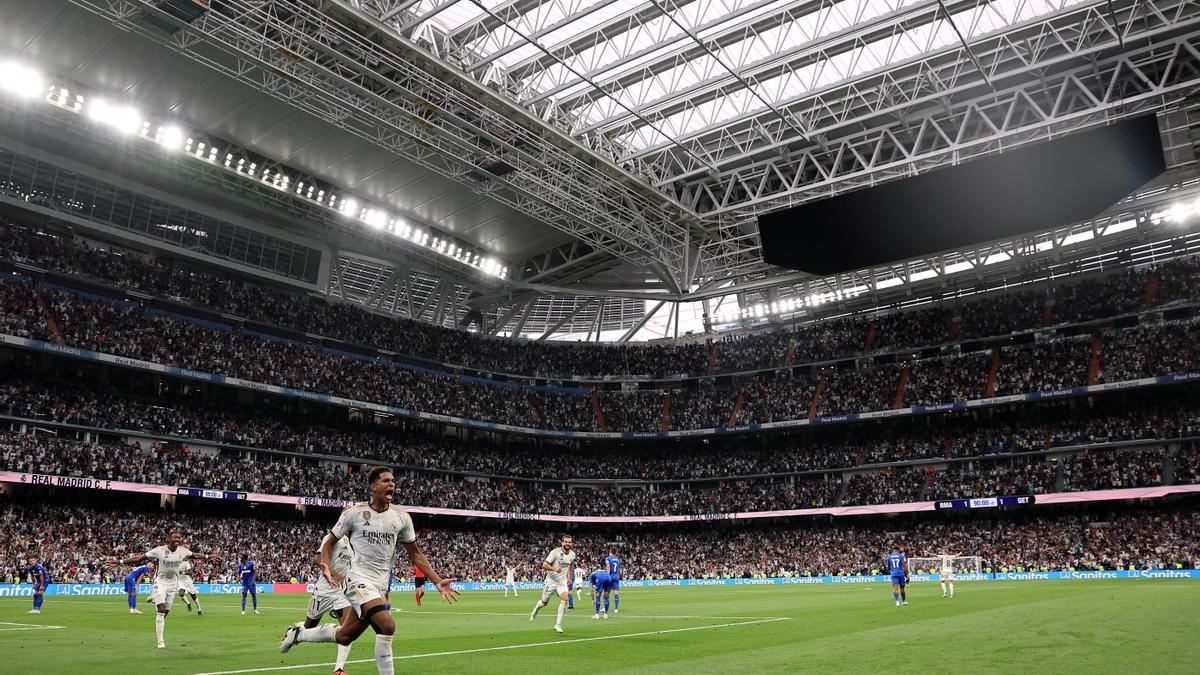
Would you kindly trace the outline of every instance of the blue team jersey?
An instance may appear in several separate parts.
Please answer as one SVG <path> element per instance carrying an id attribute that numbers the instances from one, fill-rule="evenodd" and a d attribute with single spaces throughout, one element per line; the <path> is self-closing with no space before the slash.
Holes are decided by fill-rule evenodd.
<path id="1" fill-rule="evenodd" d="M 887 561 L 891 576 L 896 577 L 902 577 L 906 574 L 905 570 L 906 554 L 899 552 L 892 552 L 887 556 Z"/>
<path id="2" fill-rule="evenodd" d="M 35 586 L 42 587 L 48 586 L 49 580 L 49 576 L 45 568 L 39 563 L 29 567 L 29 571 Z"/>
<path id="3" fill-rule="evenodd" d="M 619 579 L 622 565 L 621 561 L 616 555 L 610 555 L 606 557 L 605 562 L 608 573 L 612 579 Z"/>
<path id="4" fill-rule="evenodd" d="M 601 591 L 607 590 L 610 588 L 611 578 L 607 572 L 600 570 L 595 570 L 589 577 L 589 583 L 594 590 Z"/>
<path id="5" fill-rule="evenodd" d="M 250 586 L 254 584 L 255 578 L 255 565 L 253 561 L 249 561 L 239 564 L 239 571 L 242 581 L 243 586 Z"/>
<path id="6" fill-rule="evenodd" d="M 133 570 L 126 575 L 125 578 L 126 583 L 135 585 L 139 583 L 141 578 L 150 573 L 150 568 L 144 565 Z"/>

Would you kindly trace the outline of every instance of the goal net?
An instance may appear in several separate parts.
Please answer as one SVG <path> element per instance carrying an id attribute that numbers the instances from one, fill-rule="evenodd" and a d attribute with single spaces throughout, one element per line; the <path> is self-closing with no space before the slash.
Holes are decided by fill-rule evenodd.
<path id="1" fill-rule="evenodd" d="M 950 559 L 950 566 L 954 574 L 958 575 L 973 574 L 977 575 L 982 574 L 983 565 L 982 556 L 955 556 Z M 908 559 L 910 573 L 914 575 L 924 574 L 933 575 L 939 575 L 942 570 L 943 561 L 941 557 L 913 557 Z"/>

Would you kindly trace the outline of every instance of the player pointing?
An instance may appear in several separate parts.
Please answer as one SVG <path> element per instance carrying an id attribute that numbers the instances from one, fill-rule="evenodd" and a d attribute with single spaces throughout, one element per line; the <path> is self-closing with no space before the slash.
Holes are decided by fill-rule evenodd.
<path id="1" fill-rule="evenodd" d="M 219 558 L 214 554 L 206 556 L 195 553 L 182 545 L 182 534 L 177 531 L 169 534 L 167 543 L 142 554 L 119 561 L 121 565 L 139 565 L 148 561 L 155 563 L 157 572 L 152 588 L 152 601 L 157 607 L 155 626 L 158 648 L 165 648 L 164 633 L 166 619 L 180 586 L 180 580 L 185 562 L 194 559 L 203 559 L 215 561 Z"/>
<path id="2" fill-rule="evenodd" d="M 375 630 L 375 661 L 379 674 L 393 675 L 392 641 L 395 630 L 394 618 L 385 608 L 384 595 L 389 574 L 395 561 L 397 542 L 404 546 L 412 563 L 421 569 L 438 590 L 444 601 L 453 602 L 459 597 L 449 580 L 439 576 L 417 544 L 414 526 L 409 514 L 393 504 L 396 481 L 391 470 L 377 466 L 367 474 L 371 501 L 355 505 L 343 511 L 339 519 L 321 545 L 319 566 L 329 585 L 341 588 L 353 612 L 343 612 L 340 625 L 327 624 L 311 628 L 298 624 L 288 627 L 279 650 L 285 653 L 298 642 L 334 642 L 348 646 L 370 626 Z M 349 570 L 344 578 L 333 570 L 334 545 L 345 536 L 353 552 Z"/>
<path id="3" fill-rule="evenodd" d="M 518 597 L 516 581 L 516 572 L 515 568 L 509 565 L 505 564 L 505 580 L 504 584 L 505 596 L 507 598 L 509 589 L 511 588 L 514 597 Z"/>
<path id="4" fill-rule="evenodd" d="M 530 622 L 534 621 L 540 609 L 548 604 L 551 597 L 557 595 L 560 599 L 555 627 L 556 632 L 563 633 L 562 620 L 570 598 L 570 592 L 567 580 L 573 578 L 573 569 L 576 555 L 572 548 L 574 539 L 569 535 L 563 537 L 560 547 L 553 550 L 542 563 L 542 567 L 546 572 L 544 588 L 540 599 L 533 609 L 530 615 Z"/>
<path id="5" fill-rule="evenodd" d="M 904 546 L 900 545 L 887 555 L 887 561 L 890 572 L 891 581 L 893 588 L 893 595 L 895 602 L 895 606 L 908 605 L 906 598 L 906 586 L 908 582 L 909 575 L 908 562 Z"/>

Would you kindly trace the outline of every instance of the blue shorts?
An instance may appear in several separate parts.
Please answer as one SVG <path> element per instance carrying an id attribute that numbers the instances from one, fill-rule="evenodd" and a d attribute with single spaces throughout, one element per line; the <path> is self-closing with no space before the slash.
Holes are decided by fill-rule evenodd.
<path id="1" fill-rule="evenodd" d="M 124 589 L 126 594 L 137 594 L 137 583 L 127 579 L 124 582 Z"/>
<path id="2" fill-rule="evenodd" d="M 256 588 L 254 584 L 243 584 L 242 593 L 247 593 L 256 594 Z"/>
<path id="3" fill-rule="evenodd" d="M 594 591 L 600 593 L 609 592 L 612 587 L 610 581 L 600 581 L 594 585 Z"/>
<path id="4" fill-rule="evenodd" d="M 620 579 L 615 577 L 611 579 L 609 586 L 611 590 L 615 591 L 619 591 L 620 583 Z"/>
<path id="5" fill-rule="evenodd" d="M 891 584 L 903 586 L 906 585 L 905 576 L 903 575 L 891 575 Z"/>

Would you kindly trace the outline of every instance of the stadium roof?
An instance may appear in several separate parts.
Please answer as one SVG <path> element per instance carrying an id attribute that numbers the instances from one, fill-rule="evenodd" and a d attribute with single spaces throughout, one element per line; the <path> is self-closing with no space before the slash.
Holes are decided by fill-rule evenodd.
<path id="1" fill-rule="evenodd" d="M 755 218 L 771 211 L 1152 111 L 1159 112 L 1171 172 L 1162 185 L 1180 185 L 1196 172 L 1191 142 L 1200 83 L 1200 3 L 1187 0 L 818 0 L 322 0 L 215 1 L 203 13 L 191 2 L 65 0 L 16 4 L 0 27 L 6 53 L 82 89 L 127 101 L 152 119 L 177 121 L 219 143 L 270 161 L 279 173 L 316 182 L 419 227 L 512 269 L 499 281 L 401 242 L 386 247 L 334 231 L 325 217 L 289 218 L 285 224 L 331 247 L 328 293 L 400 314 L 458 324 L 475 312 L 492 332 L 536 334 L 583 333 L 645 337 L 642 327 L 672 315 L 677 332 L 690 299 L 707 298 L 710 320 L 734 304 L 743 314 L 788 301 L 801 312 L 815 296 L 847 300 L 925 281 L 945 285 L 945 270 L 989 246 L 826 279 L 775 268 L 762 262 Z M 1012 268 L 997 264 L 973 277 L 1012 275 Z M 352 217 L 340 227 L 365 229 Z"/>

